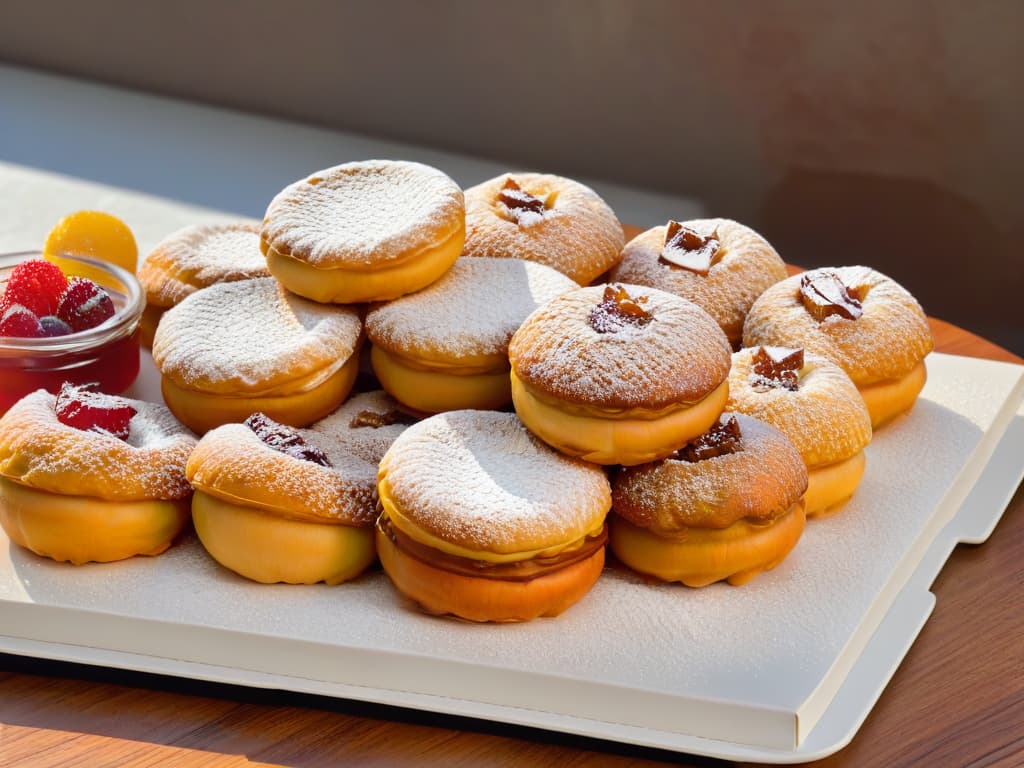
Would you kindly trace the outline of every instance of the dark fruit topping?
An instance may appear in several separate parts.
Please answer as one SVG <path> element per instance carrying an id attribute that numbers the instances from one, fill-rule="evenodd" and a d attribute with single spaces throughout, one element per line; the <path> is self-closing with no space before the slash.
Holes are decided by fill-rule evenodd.
<path id="1" fill-rule="evenodd" d="M 836 272 L 829 270 L 818 270 L 803 274 L 800 283 L 801 300 L 808 311 L 819 323 L 833 314 L 849 320 L 856 320 L 863 315 L 860 291 L 846 286 Z"/>
<path id="2" fill-rule="evenodd" d="M 75 332 L 83 331 L 96 327 L 115 314 L 115 310 L 112 300 L 105 290 L 89 279 L 81 278 L 73 278 L 61 299 L 55 314 Z"/>
<path id="3" fill-rule="evenodd" d="M 390 426 L 396 424 L 411 424 L 415 423 L 416 419 L 410 415 L 396 409 L 381 413 L 368 410 L 361 411 L 356 414 L 349 424 L 350 428 L 359 428 L 366 427 L 379 428 L 385 426 Z"/>
<path id="4" fill-rule="evenodd" d="M 48 315 L 39 319 L 42 337 L 53 337 L 64 336 L 73 332 L 69 325 L 59 318 L 53 315 Z"/>
<path id="5" fill-rule="evenodd" d="M 81 430 L 110 435 L 126 441 L 130 433 L 130 421 L 137 411 L 122 398 L 99 393 L 97 384 L 75 385 L 65 382 L 56 398 L 55 410 L 58 419 L 62 424 Z"/>
<path id="6" fill-rule="evenodd" d="M 739 425 L 735 416 L 730 416 L 724 423 L 720 421 L 713 426 L 710 430 L 677 451 L 675 458 L 689 462 L 694 462 L 726 455 L 739 451 L 741 447 L 741 434 Z"/>
<path id="7" fill-rule="evenodd" d="M 624 285 L 617 283 L 606 285 L 602 300 L 590 313 L 589 320 L 591 327 L 598 333 L 606 333 L 615 332 L 629 325 L 640 327 L 647 325 L 653 318 L 653 314 L 642 307 L 648 300 L 647 296 L 633 297 Z"/>
<path id="8" fill-rule="evenodd" d="M 755 349 L 752 356 L 752 366 L 751 383 L 757 388 L 784 388 L 791 391 L 797 390 L 799 385 L 799 371 L 804 367 L 804 353 L 802 348 L 793 349 L 784 347 L 760 346 Z"/>
<path id="9" fill-rule="evenodd" d="M 518 224 L 529 223 L 543 216 L 547 206 L 545 200 L 529 193 L 522 189 L 518 183 L 509 176 L 504 183 L 498 195 L 499 201 L 504 204 Z"/>
<path id="10" fill-rule="evenodd" d="M 724 254 L 716 229 L 706 236 L 674 220 L 670 220 L 667 225 L 664 245 L 659 258 L 672 265 L 680 267 L 705 276 L 710 269 Z"/>
<path id="11" fill-rule="evenodd" d="M 68 286 L 68 280 L 58 266 L 46 260 L 36 258 L 19 263 L 10 273 L 4 292 L 2 305 L 5 309 L 15 305 L 21 305 L 38 317 L 54 314 L 61 298 Z"/>
<path id="12" fill-rule="evenodd" d="M 244 422 L 257 436 L 264 444 L 271 448 L 294 458 L 312 462 L 325 467 L 331 467 L 332 465 L 322 450 L 315 446 L 308 444 L 298 431 L 291 427 L 282 424 L 273 420 L 261 412 L 257 412 L 248 417 Z"/>

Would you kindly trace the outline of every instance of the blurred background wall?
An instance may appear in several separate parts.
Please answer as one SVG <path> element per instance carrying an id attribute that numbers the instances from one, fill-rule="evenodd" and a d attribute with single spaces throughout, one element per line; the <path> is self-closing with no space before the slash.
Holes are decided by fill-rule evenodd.
<path id="1" fill-rule="evenodd" d="M 506 160 L 510 165 L 601 178 L 700 199 L 710 213 L 744 220 L 770 238 L 788 261 L 808 266 L 867 262 L 909 286 L 928 310 L 1024 354 L 1024 155 L 1018 146 L 1024 133 L 1024 4 L 1015 0 L 816 2 L 622 0 L 482 2 L 391 0 L 342 4 L 325 0 L 227 2 L 99 0 L 0 0 L 0 60 L 221 105 Z"/>

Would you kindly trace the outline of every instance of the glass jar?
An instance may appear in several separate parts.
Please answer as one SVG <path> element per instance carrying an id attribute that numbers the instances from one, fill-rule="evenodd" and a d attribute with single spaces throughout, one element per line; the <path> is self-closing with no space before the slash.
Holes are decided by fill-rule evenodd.
<path id="1" fill-rule="evenodd" d="M 96 259 L 68 255 L 54 259 L 69 278 L 85 277 L 100 285 L 111 296 L 115 309 L 115 315 L 95 328 L 62 336 L 43 338 L 0 337 L 0 416 L 26 394 L 41 388 L 56 393 L 65 381 L 77 384 L 97 383 L 101 392 L 119 395 L 131 386 L 139 372 L 139 322 L 145 306 L 145 295 L 135 276 L 122 268 Z M 10 273 L 16 265 L 28 259 L 42 257 L 40 252 L 20 252 L 0 255 L 0 293 L 4 288 Z"/>

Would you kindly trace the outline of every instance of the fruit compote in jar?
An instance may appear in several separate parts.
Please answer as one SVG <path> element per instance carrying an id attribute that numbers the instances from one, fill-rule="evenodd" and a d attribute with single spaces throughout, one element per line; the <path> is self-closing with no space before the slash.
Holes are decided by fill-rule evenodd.
<path id="1" fill-rule="evenodd" d="M 77 277 L 89 279 L 106 292 L 113 304 L 114 314 L 95 327 L 47 337 L 0 335 L 0 416 L 24 395 L 41 388 L 57 394 L 63 382 L 78 384 L 97 383 L 101 392 L 119 395 L 131 386 L 139 372 L 139 322 L 145 306 L 145 295 L 134 275 L 119 267 L 96 259 L 67 255 L 54 260 L 69 279 Z M 0 294 L 5 290 L 12 270 L 23 261 L 42 258 L 39 252 L 21 252 L 0 255 Z"/>

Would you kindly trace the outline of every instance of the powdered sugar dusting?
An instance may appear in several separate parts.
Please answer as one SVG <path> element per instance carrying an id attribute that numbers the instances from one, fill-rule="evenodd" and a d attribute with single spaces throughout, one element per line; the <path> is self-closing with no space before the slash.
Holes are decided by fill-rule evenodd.
<path id="1" fill-rule="evenodd" d="M 754 230 L 729 219 L 701 219 L 682 222 L 684 226 L 701 233 L 716 232 L 724 252 L 704 275 L 666 263 L 660 257 L 666 234 L 666 226 L 657 226 L 641 234 L 625 245 L 622 261 L 610 272 L 610 279 L 658 288 L 694 302 L 713 317 L 734 345 L 741 340 L 744 318 L 756 299 L 771 285 L 786 278 L 787 273 L 784 262 L 771 245 Z"/>
<path id="2" fill-rule="evenodd" d="M 907 375 L 932 349 L 933 342 L 925 314 L 911 294 L 890 278 L 868 267 L 858 266 L 825 269 L 837 273 L 842 282 L 861 297 L 863 315 L 854 321 L 834 314 L 819 322 L 807 311 L 800 297 L 800 274 L 771 286 L 753 305 L 744 326 L 743 342 L 746 347 L 763 344 L 799 347 L 827 358 L 843 369 L 858 386 Z"/>
<path id="3" fill-rule="evenodd" d="M 189 478 L 200 490 L 256 502 L 261 505 L 273 507 L 284 516 L 365 526 L 376 519 L 376 480 L 378 463 L 391 443 L 407 426 L 398 424 L 378 428 L 349 426 L 356 413 L 367 410 L 384 414 L 396 408 L 398 404 L 382 391 L 358 394 L 328 417 L 298 432 L 309 445 L 323 451 L 332 466 L 327 467 L 287 455 L 266 445 L 246 425 L 228 424 L 210 431 L 203 437 L 188 463 Z"/>
<path id="4" fill-rule="evenodd" d="M 145 258 L 139 268 L 139 279 L 147 293 L 147 301 L 158 306 L 173 306 L 198 289 L 220 282 L 227 282 L 269 276 L 265 258 L 259 248 L 259 224 L 252 222 L 188 226 L 173 233 L 160 242 Z"/>
<path id="5" fill-rule="evenodd" d="M 441 171 L 423 164 L 403 161 L 372 160 L 345 164 L 322 170 L 285 188 L 269 204 L 261 231 L 262 240 L 278 251 L 317 266 L 369 265 L 385 263 L 435 244 L 462 229 L 465 214 L 463 193 L 456 183 Z"/>
<path id="6" fill-rule="evenodd" d="M 466 190 L 466 239 L 464 255 L 523 259 L 551 266 L 581 284 L 588 284 L 615 264 L 619 259 L 624 241 L 622 227 L 611 208 L 590 188 L 572 180 L 552 175 L 529 173 L 513 173 L 499 176 Z M 543 214 L 520 209 L 518 220 L 501 200 L 502 187 L 510 177 L 528 194 L 547 201 Z"/>
<path id="7" fill-rule="evenodd" d="M 134 407 L 137 413 L 131 418 L 127 441 L 106 433 L 80 430 L 60 423 L 55 412 L 55 396 L 40 389 L 19 401 L 0 420 L 0 473 L 27 485 L 49 491 L 119 501 L 184 498 L 191 493 L 184 471 L 186 461 L 196 441 L 194 435 L 176 420 L 164 405 L 126 398 L 112 398 Z"/>
<path id="8" fill-rule="evenodd" d="M 423 290 L 376 307 L 366 317 L 367 334 L 372 342 L 394 352 L 415 356 L 443 357 L 448 362 L 471 356 L 506 355 L 510 338 L 530 313 L 546 302 L 577 287 L 571 279 L 549 267 L 517 259 L 471 258 L 462 257 L 437 282 Z"/>
<path id="9" fill-rule="evenodd" d="M 536 310 L 516 332 L 508 350 L 515 375 L 526 384 L 553 396 L 598 407 L 659 409 L 674 404 L 699 401 L 724 381 L 729 371 L 731 350 L 725 335 L 709 315 L 690 302 L 659 290 L 626 285 L 631 296 L 648 298 L 643 308 L 654 316 L 644 325 L 627 323 L 613 332 L 600 333 L 590 324 L 591 311 L 603 301 L 604 286 L 592 286 L 559 297 Z"/>
<path id="10" fill-rule="evenodd" d="M 220 283 L 197 292 L 164 314 L 156 332 L 153 344 L 153 359 L 161 373 L 183 386 L 200 387 L 217 391 L 257 393 L 271 382 L 285 382 L 311 375 L 320 370 L 346 361 L 356 349 L 361 333 L 361 323 L 355 309 L 318 304 L 289 293 L 271 277 L 238 282 Z"/>
<path id="11" fill-rule="evenodd" d="M 837 366 L 821 356 L 805 352 L 804 365 L 796 390 L 776 386 L 760 387 L 753 369 L 753 355 L 755 348 L 746 348 L 734 354 L 729 380 L 729 398 L 726 409 L 750 415 L 768 423 L 785 433 L 798 449 L 808 467 L 820 466 L 849 458 L 864 448 L 872 439 L 871 419 L 863 400 L 849 377 Z"/>
<path id="12" fill-rule="evenodd" d="M 558 454 L 530 434 L 514 414 L 484 411 L 454 411 L 434 416 L 408 428 L 392 445 L 381 464 L 381 476 L 386 478 L 396 502 L 413 523 L 444 540 L 475 549 L 503 553 L 546 548 L 582 538 L 611 507 L 608 480 L 599 467 Z"/>

